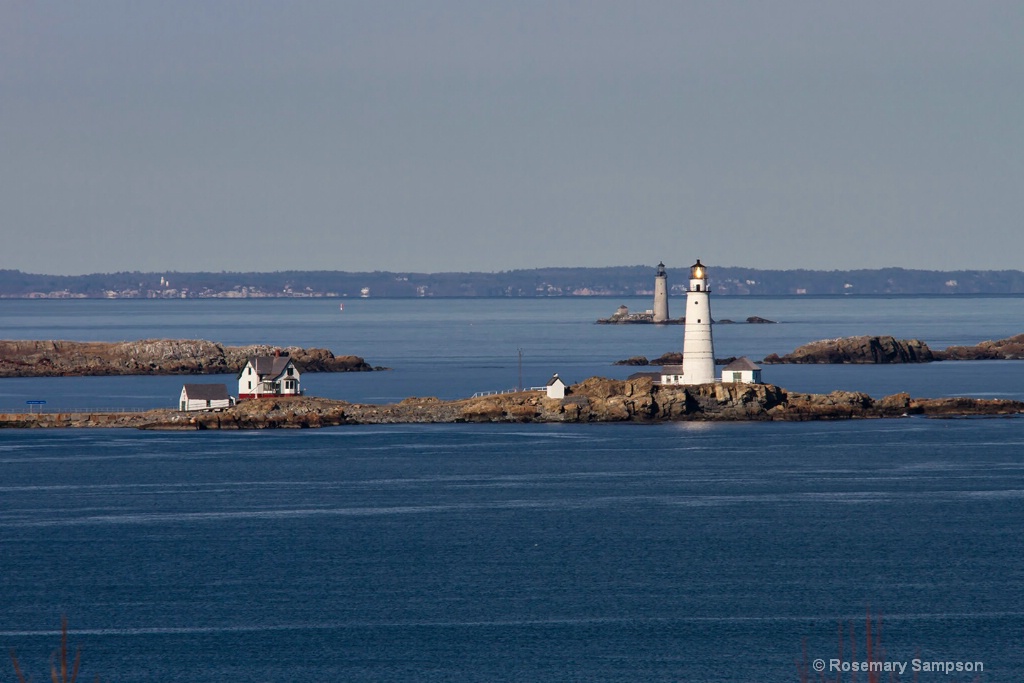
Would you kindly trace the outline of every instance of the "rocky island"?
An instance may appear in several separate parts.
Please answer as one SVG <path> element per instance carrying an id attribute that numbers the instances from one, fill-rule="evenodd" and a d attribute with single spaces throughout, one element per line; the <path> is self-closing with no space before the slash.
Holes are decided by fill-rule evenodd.
<path id="1" fill-rule="evenodd" d="M 156 410 L 143 413 L 0 414 L 0 427 L 20 428 L 55 427 L 121 427 L 166 430 L 304 428 L 349 425 L 429 423 L 653 423 L 679 421 L 792 421 L 885 418 L 910 416 L 945 417 L 981 415 L 1018 415 L 1024 413 L 1024 402 L 995 399 L 952 398 L 916 399 L 904 393 L 875 399 L 863 393 L 838 391 L 827 394 L 796 393 L 773 385 L 728 383 L 682 386 L 659 386 L 647 378 L 621 381 L 595 377 L 570 387 L 565 399 L 553 399 L 536 390 L 449 401 L 432 398 L 409 398 L 393 405 L 362 404 L 308 397 L 277 397 L 248 400 L 220 412 L 187 413 L 171 410 Z"/>
<path id="2" fill-rule="evenodd" d="M 985 341 L 973 346 L 951 346 L 943 350 L 932 350 L 927 343 L 917 339 L 897 339 L 890 335 L 876 336 L 866 335 L 814 341 L 803 345 L 785 355 L 770 354 L 761 361 L 766 364 L 896 364 L 970 360 L 1024 360 L 1024 334 L 995 341 Z M 613 365 L 652 366 L 682 364 L 682 353 L 672 351 L 652 361 L 641 355 L 615 361 Z M 716 364 L 723 366 L 735 358 L 716 359 Z"/>
<path id="3" fill-rule="evenodd" d="M 685 318 L 669 318 L 655 323 L 653 310 L 638 312 L 630 312 L 627 306 L 621 304 L 616 311 L 610 317 L 598 319 L 596 324 L 685 324 Z"/>
<path id="4" fill-rule="evenodd" d="M 685 317 L 671 318 L 655 322 L 653 311 L 631 312 L 625 305 L 621 305 L 610 317 L 598 319 L 596 324 L 685 324 Z M 749 316 L 744 321 L 749 324 L 775 324 L 775 321 L 757 316 Z M 713 320 L 713 324 L 736 324 L 735 320 L 728 319 Z"/>
<path id="5" fill-rule="evenodd" d="M 909 340 L 897 339 L 891 336 L 859 336 L 815 341 L 804 345 L 785 355 L 769 354 L 762 362 L 769 364 L 868 364 L 923 363 L 950 360 L 1024 360 L 1024 334 L 996 341 L 985 341 L 973 346 L 951 346 L 944 350 L 932 350 L 925 342 L 915 339 Z"/>
<path id="6" fill-rule="evenodd" d="M 290 356 L 303 372 L 344 372 L 381 370 L 385 368 L 370 366 L 363 358 L 351 355 L 336 356 L 329 350 L 320 348 L 276 347 L 266 345 L 228 346 L 204 340 L 151 339 L 138 341 L 110 342 L 42 341 L 36 340 L 0 341 L 0 377 L 38 377 L 124 375 L 197 375 L 238 373 L 250 356 L 272 355 L 276 352 Z"/>

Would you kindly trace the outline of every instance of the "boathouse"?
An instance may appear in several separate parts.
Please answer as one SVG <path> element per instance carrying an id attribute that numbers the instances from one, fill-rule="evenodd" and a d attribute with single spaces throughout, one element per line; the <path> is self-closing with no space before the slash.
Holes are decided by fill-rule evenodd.
<path id="1" fill-rule="evenodd" d="M 219 410 L 228 408 L 233 404 L 225 384 L 184 384 L 179 399 L 179 410 L 184 411 Z"/>

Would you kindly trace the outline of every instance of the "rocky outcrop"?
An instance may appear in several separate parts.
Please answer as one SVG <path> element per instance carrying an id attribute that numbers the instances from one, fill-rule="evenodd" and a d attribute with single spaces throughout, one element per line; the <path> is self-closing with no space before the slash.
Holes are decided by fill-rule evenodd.
<path id="1" fill-rule="evenodd" d="M 762 361 L 767 364 L 880 364 L 903 363 L 925 363 L 935 360 L 935 356 L 927 344 L 919 340 L 898 340 L 891 336 L 860 336 L 816 341 L 805 345 L 781 357 L 776 354 L 771 354 Z"/>
<path id="2" fill-rule="evenodd" d="M 338 372 L 375 370 L 358 356 L 336 356 L 328 349 L 291 347 L 283 349 L 266 345 L 227 346 L 204 340 L 179 340 L 155 339 L 126 342 L 20 341 L 0 341 L 0 377 L 78 376 L 107 375 L 187 375 L 237 373 L 244 365 L 248 357 L 255 355 L 272 355 L 276 352 L 290 355 L 303 372 Z"/>
<path id="3" fill-rule="evenodd" d="M 935 352 L 936 360 L 1024 360 L 1024 334 L 1012 337 L 995 341 L 985 341 L 973 346 L 951 346 L 942 351 Z"/>
<path id="4" fill-rule="evenodd" d="M 634 356 L 626 359 L 615 361 L 612 365 L 623 366 L 646 366 L 650 364 L 648 360 L 645 356 Z"/>
<path id="5" fill-rule="evenodd" d="M 636 356 L 626 359 L 613 362 L 613 365 L 624 366 L 646 366 L 681 365 L 683 362 L 683 354 L 680 352 L 668 352 L 657 358 L 649 361 L 645 356 Z M 737 359 L 734 357 L 728 357 L 726 358 L 716 358 L 714 362 L 718 365 L 726 365 Z"/>
<path id="6" fill-rule="evenodd" d="M 889 336 L 862 336 L 816 341 L 802 346 L 783 356 L 771 354 L 762 361 L 767 364 L 833 364 L 856 363 L 870 364 L 877 363 L 923 363 L 948 360 L 1024 360 L 1024 334 L 1000 340 L 985 341 L 973 346 L 952 346 L 942 350 L 933 350 L 920 340 L 899 340 Z"/>
<path id="7" fill-rule="evenodd" d="M 863 393 L 838 391 L 825 395 L 790 392 L 773 385 L 722 383 L 688 386 L 657 386 L 647 377 L 623 381 L 594 377 L 572 387 L 565 399 L 549 399 L 541 392 L 521 392 L 450 401 L 433 398 L 409 398 L 393 405 L 359 404 L 307 397 L 276 397 L 246 401 L 220 412 L 186 413 L 170 410 L 136 413 L 16 414 L 0 415 L 0 427 L 130 427 L 167 430 L 303 428 L 358 424 L 462 423 L 552 423 L 710 421 L 788 421 L 884 418 L 918 415 L 941 417 L 976 415 L 1015 415 L 1024 413 L 1024 402 L 992 399 L 947 398 L 935 399 L 914 399 L 904 392 L 877 400 Z"/>
<path id="8" fill-rule="evenodd" d="M 669 319 L 655 322 L 653 311 L 633 312 L 632 314 L 625 305 L 620 305 L 616 311 L 610 317 L 598 319 L 596 324 L 682 324 L 686 321 L 682 318 L 676 319 Z"/>

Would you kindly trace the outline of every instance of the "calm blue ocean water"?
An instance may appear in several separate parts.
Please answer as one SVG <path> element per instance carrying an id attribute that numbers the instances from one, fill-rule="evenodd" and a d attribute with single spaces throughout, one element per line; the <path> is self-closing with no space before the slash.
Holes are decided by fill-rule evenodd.
<path id="1" fill-rule="evenodd" d="M 345 312 L 338 311 L 338 300 L 114 300 L 46 301 L 0 300 L 0 338 L 115 341 L 151 338 L 201 338 L 229 344 L 259 343 L 326 347 L 337 353 L 362 355 L 369 363 L 393 368 L 387 373 L 305 374 L 302 384 L 311 394 L 354 401 L 391 402 L 410 396 L 466 397 L 478 391 L 513 389 L 519 382 L 518 350 L 522 350 L 523 386 L 544 385 L 554 371 L 572 383 L 595 375 L 624 378 L 638 369 L 611 364 L 636 354 L 653 358 L 682 347 L 682 326 L 609 326 L 593 324 L 623 303 L 638 311 L 650 306 L 650 299 L 441 299 L 345 301 Z M 923 340 L 937 348 L 1008 337 L 1022 332 L 1024 296 L 948 297 L 719 297 L 711 304 L 715 318 L 739 320 L 755 315 L 779 321 L 777 325 L 718 325 L 714 330 L 717 357 L 748 355 L 756 361 L 773 352 L 783 353 L 814 339 L 881 333 Z M 1024 399 L 1024 363 L 940 363 L 921 366 L 847 367 L 776 366 L 765 369 L 765 380 L 796 391 L 860 390 L 879 396 L 906 390 L 916 396 L 979 395 Z M 103 407 L 174 407 L 180 392 L 182 377 L 91 377 L 44 379 L 6 379 L 0 382 L 0 410 L 24 409 L 26 400 L 46 400 L 50 408 Z M 234 382 L 232 375 L 200 380 Z"/>
<path id="2" fill-rule="evenodd" d="M 70 618 L 72 644 L 82 645 L 83 680 L 126 681 L 798 681 L 796 659 L 838 658 L 837 623 L 853 623 L 862 659 L 865 610 L 881 614 L 887 659 L 983 662 L 982 681 L 1024 680 L 1024 540 L 1024 421 L 1014 418 L 793 424 L 667 425 L 392 426 L 253 433 L 147 433 L 113 430 L 0 432 L 0 646 L 14 649 L 36 680 L 44 679 L 62 613 Z M 629 374 L 609 362 L 636 354 L 655 356 L 680 346 L 681 328 L 595 326 L 591 321 L 613 310 L 619 300 L 366 301 L 347 302 L 344 314 L 330 301 L 0 302 L 0 337 L 91 339 L 174 337 L 325 346 L 395 368 L 387 373 L 304 376 L 310 392 L 360 400 L 389 400 L 407 395 L 461 396 L 517 383 L 517 349 L 522 347 L 524 384 L 541 384 L 555 371 L 570 379 Z M 717 355 L 781 353 L 811 339 L 867 332 L 919 337 L 938 347 L 1016 334 L 1024 298 L 718 299 L 715 317 L 780 319 L 775 326 L 716 326 Z M 766 368 L 766 379 L 797 390 L 862 389 L 877 395 L 907 388 L 917 395 L 978 394 L 1024 398 L 1024 365 L 1010 362 L 893 367 Z M 171 404 L 182 378 L 0 380 L 4 406 L 20 406 L 30 397 L 61 403 Z M 903 680 L 974 681 L 974 674 L 910 673 Z"/>

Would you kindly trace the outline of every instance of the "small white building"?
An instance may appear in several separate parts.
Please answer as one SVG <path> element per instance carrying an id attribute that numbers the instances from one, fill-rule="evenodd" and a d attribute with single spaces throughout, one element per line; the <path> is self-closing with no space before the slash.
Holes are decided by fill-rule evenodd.
<path id="1" fill-rule="evenodd" d="M 296 396 L 301 394 L 300 373 L 291 358 L 285 355 L 250 357 L 238 376 L 238 400 L 257 398 L 267 396 Z"/>
<path id="2" fill-rule="evenodd" d="M 721 382 L 752 383 L 762 384 L 761 368 L 754 364 L 748 357 L 740 357 L 728 364 L 722 369 Z"/>
<path id="3" fill-rule="evenodd" d="M 684 365 L 663 365 L 660 375 L 660 385 L 678 385 L 687 384 L 684 378 Z"/>
<path id="4" fill-rule="evenodd" d="M 225 384 L 184 384 L 179 399 L 179 410 L 184 411 L 219 410 L 229 408 L 233 403 Z"/>
<path id="5" fill-rule="evenodd" d="M 566 385 L 556 372 L 546 386 L 546 394 L 547 398 L 559 399 L 563 399 L 565 396 Z"/>

